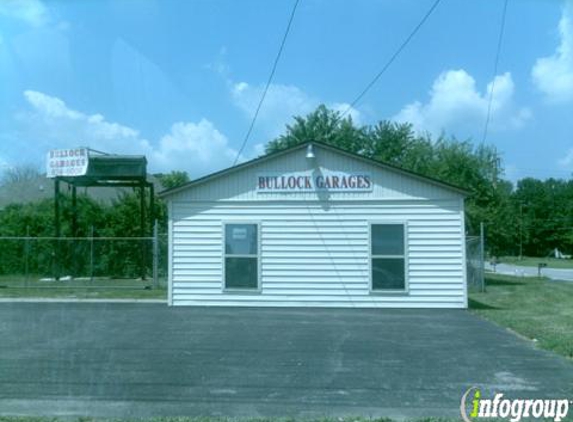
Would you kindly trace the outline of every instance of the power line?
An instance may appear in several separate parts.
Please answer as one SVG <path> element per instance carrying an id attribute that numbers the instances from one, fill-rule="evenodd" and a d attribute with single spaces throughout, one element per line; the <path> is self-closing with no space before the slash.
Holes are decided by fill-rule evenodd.
<path id="1" fill-rule="evenodd" d="M 405 48 L 424 24 L 437 7 L 441 0 L 436 0 L 429 9 L 417 25 L 413 29 L 408 36 L 376 75 L 350 104 L 346 110 L 338 117 L 341 119 L 356 105 L 375 84 L 378 80 L 386 71 Z"/>
<path id="2" fill-rule="evenodd" d="M 275 73 L 278 63 L 286 42 L 295 14 L 297 8 L 300 0 L 295 0 L 286 29 L 271 71 L 262 95 L 259 102 L 254 115 L 240 149 L 238 151 L 234 161 L 233 166 L 237 164 L 237 162 L 247 143 L 251 134 L 258 116 L 260 110 L 265 98 L 270 85 Z"/>
<path id="3" fill-rule="evenodd" d="M 491 115 L 491 111 L 493 100 L 493 95 L 495 87 L 495 82 L 497 73 L 500 54 L 504 31 L 506 19 L 508 0 L 505 0 L 503 8 L 502 15 L 500 30 L 498 39 L 497 48 L 494 64 L 494 68 L 493 77 L 491 85 L 491 89 L 489 95 L 487 112 L 486 117 L 482 139 L 482 143 L 485 143 L 487 136 Z"/>

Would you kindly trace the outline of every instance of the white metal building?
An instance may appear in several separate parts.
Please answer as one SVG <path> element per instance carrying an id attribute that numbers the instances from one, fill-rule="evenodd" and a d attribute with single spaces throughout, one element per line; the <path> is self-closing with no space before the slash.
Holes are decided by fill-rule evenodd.
<path id="1" fill-rule="evenodd" d="M 370 160 L 326 145 L 312 142 L 268 155 L 202 178 L 163 193 L 169 208 L 169 305 L 276 306 L 338 307 L 467 308 L 464 226 L 464 191 L 456 187 Z"/>

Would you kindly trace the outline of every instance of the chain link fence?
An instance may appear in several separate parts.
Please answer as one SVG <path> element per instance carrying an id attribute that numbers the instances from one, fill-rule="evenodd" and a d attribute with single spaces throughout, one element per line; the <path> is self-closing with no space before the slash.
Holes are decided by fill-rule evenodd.
<path id="1" fill-rule="evenodd" d="M 168 245 L 167 234 L 160 234 L 156 231 L 153 237 L 99 237 L 95 236 L 74 238 L 66 237 L 0 237 L 0 288 L 13 289 L 86 288 L 95 289 L 143 289 L 166 288 Z M 468 291 L 485 292 L 483 242 L 481 236 L 466 236 L 466 258 Z"/>
<path id="2" fill-rule="evenodd" d="M 466 236 L 466 257 L 467 275 L 468 291 L 472 292 L 485 292 L 485 287 L 484 264 L 483 239 L 481 236 Z"/>
<path id="3" fill-rule="evenodd" d="M 95 236 L 85 237 L 0 237 L 0 288 L 11 289 L 25 289 L 76 288 L 88 287 L 92 289 L 144 289 L 165 288 L 167 276 L 167 255 L 168 245 L 166 234 L 158 234 L 156 229 L 153 237 L 99 237 Z"/>

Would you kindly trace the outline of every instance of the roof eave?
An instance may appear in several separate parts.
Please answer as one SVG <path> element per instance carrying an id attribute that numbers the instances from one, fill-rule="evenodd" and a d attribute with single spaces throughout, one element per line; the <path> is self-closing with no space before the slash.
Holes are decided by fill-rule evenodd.
<path id="1" fill-rule="evenodd" d="M 231 174 L 235 172 L 266 161 L 304 147 L 311 142 L 309 141 L 286 149 L 267 154 L 234 166 L 229 167 L 213 173 L 204 176 L 176 187 L 168 189 L 158 193 L 158 197 L 163 198 L 171 196 L 187 189 L 206 182 L 210 180 L 224 175 Z"/>
<path id="2" fill-rule="evenodd" d="M 340 148 L 317 141 L 307 141 L 295 146 L 279 151 L 264 155 L 240 164 L 207 175 L 195 180 L 186 183 L 180 186 L 165 190 L 157 194 L 161 198 L 169 197 L 194 186 L 205 183 L 212 179 L 238 171 L 280 156 L 293 151 L 304 148 L 309 144 L 314 144 L 329 150 L 346 155 L 352 158 L 358 159 L 372 165 L 384 168 L 440 187 L 457 193 L 465 198 L 471 195 L 469 191 L 460 187 L 423 175 L 395 166 L 353 153 Z"/>

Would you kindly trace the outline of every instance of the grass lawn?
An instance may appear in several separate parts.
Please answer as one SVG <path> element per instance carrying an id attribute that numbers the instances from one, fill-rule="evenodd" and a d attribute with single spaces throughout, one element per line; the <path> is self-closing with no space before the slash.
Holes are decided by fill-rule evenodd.
<path id="1" fill-rule="evenodd" d="M 486 274 L 486 281 L 487 291 L 483 293 L 470 293 L 470 309 L 475 313 L 502 326 L 507 327 L 526 338 L 535 339 L 539 346 L 567 357 L 573 359 L 573 283 L 559 282 L 550 281 L 544 278 L 522 278 L 493 274 Z"/>
<path id="2" fill-rule="evenodd" d="M 94 280 L 84 279 L 52 281 L 41 281 L 40 277 L 30 277 L 26 279 L 20 276 L 1 276 L 0 281 L 0 298 L 75 298 L 84 299 L 88 298 L 115 299 L 166 299 L 167 293 L 164 282 L 160 283 L 161 287 L 152 289 L 152 280 L 95 278 Z"/>
<path id="3" fill-rule="evenodd" d="M 530 257 L 523 257 L 521 260 L 517 257 L 498 257 L 498 263 L 502 263 L 515 265 L 522 266 L 533 267 L 537 267 L 539 263 L 546 263 L 548 268 L 565 269 L 573 269 L 573 260 L 571 259 L 542 258 Z"/>

